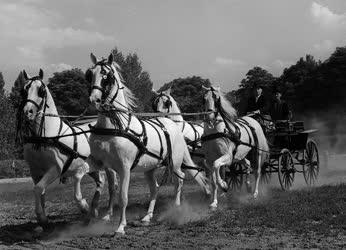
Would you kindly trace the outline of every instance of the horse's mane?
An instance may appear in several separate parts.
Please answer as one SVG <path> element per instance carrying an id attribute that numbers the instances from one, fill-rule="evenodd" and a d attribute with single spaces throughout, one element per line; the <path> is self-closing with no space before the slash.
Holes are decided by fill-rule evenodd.
<path id="1" fill-rule="evenodd" d="M 220 104 L 222 111 L 223 112 L 233 121 L 237 119 L 237 112 L 233 106 L 232 105 L 221 92 L 220 90 L 219 92 L 220 100 Z"/>
<path id="2" fill-rule="evenodd" d="M 171 99 L 172 103 L 172 106 L 174 102 L 177 107 L 179 109 L 177 111 L 178 113 L 181 112 L 181 109 L 179 105 L 174 98 L 170 95 L 169 96 L 172 100 Z"/>
<path id="3" fill-rule="evenodd" d="M 123 89 L 124 97 L 129 109 L 132 110 L 136 109 L 138 107 L 137 103 L 137 99 L 135 95 L 125 84 L 125 82 L 120 72 L 121 68 L 116 62 L 113 62 L 113 64 L 115 71 L 115 77 L 118 82 L 123 86 Z"/>

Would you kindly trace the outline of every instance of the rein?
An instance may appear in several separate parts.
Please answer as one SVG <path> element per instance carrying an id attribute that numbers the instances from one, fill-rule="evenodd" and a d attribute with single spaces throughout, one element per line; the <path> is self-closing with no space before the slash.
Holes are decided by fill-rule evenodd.
<path id="1" fill-rule="evenodd" d="M 192 116 L 206 115 L 214 113 L 216 113 L 216 111 L 197 112 L 191 113 L 177 113 L 151 112 L 143 113 L 145 112 L 134 112 L 127 110 L 122 109 L 118 109 L 113 107 L 110 111 L 120 112 L 140 117 L 165 117 L 173 115 Z M 44 116 L 58 117 L 63 118 L 80 118 L 78 117 L 90 119 L 95 119 L 99 116 L 95 115 L 89 116 L 81 116 L 63 115 L 59 115 L 47 113 L 45 113 Z M 99 113 L 103 112 L 105 111 L 99 111 Z"/>
<path id="2" fill-rule="evenodd" d="M 161 113 L 142 113 L 132 112 L 128 107 L 116 100 L 117 97 L 120 90 L 124 88 L 118 81 L 114 75 L 114 71 L 112 67 L 107 65 L 107 67 L 110 67 L 113 74 L 111 78 L 113 85 L 117 84 L 117 89 L 115 93 L 112 97 L 100 98 L 106 101 L 101 104 L 101 110 L 98 112 L 109 118 L 115 127 L 116 128 L 100 128 L 89 125 L 92 134 L 103 135 L 118 136 L 126 138 L 136 145 L 138 151 L 135 159 L 131 166 L 131 170 L 136 167 L 141 157 L 146 154 L 159 160 L 164 165 L 168 165 L 168 171 L 172 170 L 172 147 L 169 133 L 162 123 L 157 117 L 165 117 L 173 114 Z M 157 133 L 161 144 L 160 155 L 155 154 L 147 149 L 147 136 L 144 122 L 152 126 Z M 137 118 L 142 127 L 142 133 L 139 134 L 130 129 L 130 123 L 133 116 L 142 117 L 155 117 L 155 119 L 146 119 L 144 120 Z M 165 158 L 163 158 L 163 149 L 161 136 L 157 128 L 158 126 L 163 132 L 166 139 L 167 147 L 167 154 Z M 98 89 L 103 95 L 105 94 L 104 87 L 102 86 L 93 85 L 92 89 Z M 127 125 L 126 127 L 122 126 L 124 122 L 120 118 L 121 115 L 128 115 Z M 116 108 L 113 104 L 114 101 L 124 108 Z M 175 173 L 179 177 L 179 176 Z"/>
<path id="3" fill-rule="evenodd" d="M 60 135 L 63 126 L 63 122 L 60 118 L 60 124 L 58 134 L 57 136 L 46 137 L 43 132 L 45 128 L 44 124 L 46 116 L 50 116 L 61 117 L 55 114 L 47 115 L 46 112 L 46 108 L 50 106 L 47 105 L 47 93 L 46 86 L 43 82 L 40 77 L 34 77 L 28 80 L 32 81 L 27 85 L 27 88 L 30 88 L 33 81 L 38 80 L 42 83 L 38 90 L 38 96 L 42 99 L 39 105 L 33 100 L 27 98 L 26 92 L 22 91 L 22 98 L 24 99 L 18 109 L 17 118 L 17 130 L 16 141 L 21 141 L 24 143 L 34 144 L 33 148 L 37 150 L 43 145 L 44 147 L 47 146 L 55 147 L 63 153 L 67 155 L 68 157 L 64 164 L 61 173 L 62 177 L 66 172 L 72 163 L 74 159 L 79 158 L 83 159 L 83 160 L 87 159 L 87 156 L 82 155 L 78 152 L 78 148 L 77 135 L 84 134 L 87 138 L 86 133 L 91 131 L 83 131 L 81 128 L 77 127 L 74 127 L 68 123 L 64 123 L 71 129 L 72 133 L 69 134 Z M 26 128 L 30 130 L 30 128 L 22 126 L 23 120 L 23 110 L 27 102 L 34 104 L 37 109 L 37 116 L 40 115 L 41 119 L 39 126 L 37 135 L 27 136 L 22 133 L 23 128 Z M 58 140 L 64 137 L 69 137 L 73 135 L 73 148 L 70 147 L 63 143 Z M 84 115 L 88 108 L 88 106 L 83 112 L 78 118 Z M 76 128 L 80 130 L 80 132 L 76 132 Z M 32 135 L 36 132 L 31 131 Z M 34 121 L 36 121 L 36 117 Z"/>
<path id="4" fill-rule="evenodd" d="M 217 110 L 210 110 L 217 114 L 215 116 L 215 121 L 219 121 L 216 118 L 218 113 L 221 115 L 223 123 L 224 121 L 226 128 L 227 129 L 223 132 L 219 132 L 207 135 L 202 136 L 201 140 L 204 142 L 217 139 L 220 138 L 226 138 L 232 141 L 236 146 L 234 150 L 234 152 L 236 151 L 238 146 L 241 145 L 247 146 L 253 149 L 264 152 L 269 153 L 271 152 L 264 150 L 263 150 L 258 147 L 258 139 L 256 135 L 255 130 L 248 122 L 242 119 L 243 118 L 238 119 L 238 124 L 243 127 L 245 128 L 245 126 L 249 127 L 253 135 L 255 141 L 255 145 L 252 145 L 250 136 L 249 135 L 250 141 L 250 143 L 244 142 L 240 140 L 240 130 L 238 126 L 236 124 L 223 109 L 222 107 L 220 98 L 216 101 L 216 96 L 213 92 L 213 98 L 216 105 L 215 106 Z M 228 123 L 228 122 L 237 130 L 234 132 L 232 131 Z M 213 87 L 207 91 L 210 91 L 214 92 L 214 91 Z"/>

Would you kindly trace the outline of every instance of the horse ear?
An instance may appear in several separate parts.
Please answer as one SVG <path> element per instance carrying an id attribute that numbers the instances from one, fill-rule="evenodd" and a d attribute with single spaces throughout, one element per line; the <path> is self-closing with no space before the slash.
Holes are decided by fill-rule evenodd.
<path id="1" fill-rule="evenodd" d="M 220 92 L 221 89 L 220 86 L 218 86 L 214 88 L 216 91 Z"/>
<path id="2" fill-rule="evenodd" d="M 202 84 L 202 88 L 205 90 L 210 90 L 210 88 L 206 87 L 203 85 Z"/>
<path id="3" fill-rule="evenodd" d="M 153 87 L 152 89 L 152 93 L 156 95 L 160 95 L 159 94 Z"/>
<path id="4" fill-rule="evenodd" d="M 95 55 L 92 53 L 91 52 L 90 56 L 92 63 L 95 64 L 97 63 L 97 59 Z"/>
<path id="5" fill-rule="evenodd" d="M 108 58 L 108 63 L 111 64 L 112 64 L 114 60 L 114 56 L 113 53 L 110 53 L 109 57 Z"/>
<path id="6" fill-rule="evenodd" d="M 39 72 L 39 76 L 42 81 L 44 74 L 42 69 L 40 69 Z"/>
<path id="7" fill-rule="evenodd" d="M 27 80 L 29 79 L 29 77 L 25 70 L 22 71 L 24 79 Z"/>

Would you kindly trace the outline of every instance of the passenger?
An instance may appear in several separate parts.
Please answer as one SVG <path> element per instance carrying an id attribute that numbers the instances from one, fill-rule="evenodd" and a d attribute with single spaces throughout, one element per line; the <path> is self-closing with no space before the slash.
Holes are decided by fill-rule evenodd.
<path id="1" fill-rule="evenodd" d="M 270 115 L 273 121 L 281 120 L 290 120 L 290 119 L 292 115 L 286 102 L 281 99 L 282 95 L 282 93 L 279 89 L 275 89 L 274 91 L 274 95 L 275 97 L 272 104 L 270 108 Z"/>

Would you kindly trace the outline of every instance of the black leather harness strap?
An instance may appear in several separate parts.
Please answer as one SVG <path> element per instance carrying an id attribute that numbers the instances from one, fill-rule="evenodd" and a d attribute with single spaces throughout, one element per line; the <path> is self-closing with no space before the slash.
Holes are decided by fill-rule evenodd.
<path id="1" fill-rule="evenodd" d="M 148 120 L 142 121 L 140 118 L 139 120 L 142 126 L 143 131 L 141 135 L 137 134 L 133 134 L 133 131 L 127 128 L 126 130 L 114 128 L 115 129 L 105 128 L 100 128 L 89 125 L 91 133 L 98 135 L 109 135 L 123 137 L 129 140 L 137 146 L 138 150 L 134 162 L 132 163 L 131 170 L 136 167 L 141 157 L 145 154 L 157 159 L 163 161 L 167 160 L 167 164 L 172 164 L 171 154 L 172 156 L 172 151 L 170 137 L 166 129 L 162 123 L 158 119 L 154 120 Z M 147 143 L 148 139 L 144 123 L 145 122 L 150 125 L 157 131 L 161 146 L 160 149 L 160 155 L 155 154 L 147 149 Z M 156 126 L 161 127 L 163 131 L 166 138 L 167 144 L 167 155 L 164 160 L 163 155 L 162 139 Z"/>
<path id="2" fill-rule="evenodd" d="M 62 176 L 63 176 L 70 166 L 73 160 L 79 157 L 78 148 L 78 144 L 77 139 L 76 132 L 74 128 L 68 124 L 67 124 L 70 128 L 72 130 L 73 138 L 73 147 L 72 152 L 74 152 L 70 154 L 70 156 L 65 163 L 62 170 L 61 175 Z"/>
<path id="3" fill-rule="evenodd" d="M 79 158 L 83 159 L 83 160 L 87 159 L 87 156 L 84 156 L 78 153 L 78 145 L 75 131 L 76 130 L 72 129 L 73 133 L 69 136 L 73 135 L 74 136 L 73 149 L 70 148 L 70 147 L 63 143 L 59 141 L 59 136 L 50 138 L 48 137 L 39 137 L 37 136 L 25 137 L 24 143 L 39 144 L 43 144 L 47 146 L 50 146 L 58 148 L 63 154 L 69 155 L 69 157 L 65 163 L 62 170 L 61 175 L 62 175 L 67 171 L 71 164 L 74 159 Z"/>

